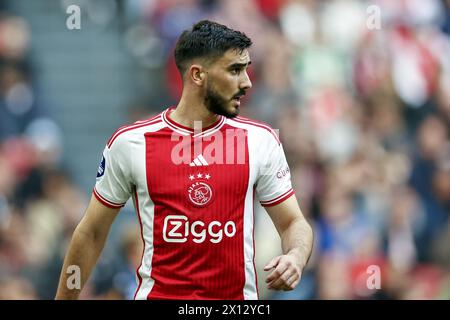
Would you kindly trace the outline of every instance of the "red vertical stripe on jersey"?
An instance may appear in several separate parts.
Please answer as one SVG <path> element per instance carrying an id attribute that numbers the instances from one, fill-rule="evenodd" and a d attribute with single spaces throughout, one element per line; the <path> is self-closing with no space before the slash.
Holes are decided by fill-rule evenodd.
<path id="1" fill-rule="evenodd" d="M 244 210 L 249 178 L 248 143 L 246 136 L 237 138 L 233 148 L 227 148 L 225 141 L 225 130 L 233 127 L 225 125 L 221 129 L 223 140 L 222 149 L 224 161 L 228 152 L 234 152 L 236 160 L 237 146 L 245 148 L 245 160 L 243 164 L 231 163 L 214 164 L 214 159 L 204 154 L 207 165 L 190 167 L 188 163 L 175 164 L 171 156 L 173 148 L 180 143 L 186 148 L 191 147 L 191 161 L 194 160 L 194 140 L 172 141 L 173 131 L 167 128 L 146 134 L 146 172 L 148 189 L 154 203 L 154 207 L 152 278 L 155 282 L 147 298 L 153 299 L 242 299 L 245 282 L 244 244 Z M 205 205 L 194 205 L 188 194 L 193 185 L 201 189 L 193 189 L 200 192 L 191 192 L 196 200 L 209 199 Z M 209 141 L 202 140 L 202 151 L 212 143 L 217 143 L 216 138 Z M 235 232 L 231 237 L 225 234 L 225 224 L 230 235 Z M 217 243 L 211 242 L 220 239 Z"/>

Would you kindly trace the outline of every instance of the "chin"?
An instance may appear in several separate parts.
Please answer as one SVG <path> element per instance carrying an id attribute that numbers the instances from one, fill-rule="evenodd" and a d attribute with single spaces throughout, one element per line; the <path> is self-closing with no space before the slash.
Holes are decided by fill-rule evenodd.
<path id="1" fill-rule="evenodd" d="M 229 118 L 234 118 L 238 116 L 240 112 L 240 111 L 239 107 L 233 107 L 235 106 L 231 107 L 230 111 L 228 112 L 227 113 L 226 117 Z"/>

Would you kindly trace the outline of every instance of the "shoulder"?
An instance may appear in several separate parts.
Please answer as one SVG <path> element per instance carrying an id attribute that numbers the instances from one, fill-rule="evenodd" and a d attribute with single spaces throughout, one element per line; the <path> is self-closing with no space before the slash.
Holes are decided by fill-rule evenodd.
<path id="1" fill-rule="evenodd" d="M 117 129 L 111 136 L 108 140 L 107 145 L 109 149 L 116 145 L 122 145 L 125 143 L 130 142 L 135 134 L 143 130 L 149 130 L 151 127 L 159 125 L 162 121 L 161 117 L 161 113 L 147 119 L 139 120 L 131 124 L 122 126 Z"/>
<path id="2" fill-rule="evenodd" d="M 238 116 L 227 121 L 230 125 L 246 129 L 255 132 L 261 138 L 268 139 L 275 142 L 280 145 L 281 144 L 279 139 L 278 130 L 273 129 L 271 126 L 266 123 L 256 120 L 239 116 Z"/>

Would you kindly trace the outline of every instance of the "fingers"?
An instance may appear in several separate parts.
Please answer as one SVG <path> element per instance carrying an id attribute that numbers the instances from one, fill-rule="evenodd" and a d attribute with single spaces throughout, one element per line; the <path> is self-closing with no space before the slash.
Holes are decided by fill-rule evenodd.
<path id="1" fill-rule="evenodd" d="M 276 258 L 271 261 L 266 267 L 273 266 L 273 262 L 277 260 L 276 268 L 270 273 L 266 279 L 266 283 L 268 284 L 268 289 L 281 290 L 286 290 L 284 291 L 293 290 L 297 286 L 300 280 L 301 276 L 301 272 L 300 268 L 293 262 L 291 258 L 285 255 Z M 267 269 L 270 270 L 270 268 Z"/>
<path id="2" fill-rule="evenodd" d="M 272 282 L 275 280 L 279 279 L 286 271 L 288 269 L 288 265 L 283 263 L 282 264 L 278 264 L 276 268 L 270 273 L 266 279 L 266 283 L 270 284 Z"/>
<path id="3" fill-rule="evenodd" d="M 288 280 L 294 275 L 293 272 L 286 269 L 286 271 L 269 283 L 268 284 L 268 288 L 271 289 L 280 290 L 284 288 L 287 283 Z"/>
<path id="4" fill-rule="evenodd" d="M 300 274 L 293 270 L 288 269 L 285 273 L 284 273 L 277 279 L 268 284 L 268 288 L 271 289 L 278 290 L 282 290 L 286 291 L 293 290 L 298 283 L 300 279 Z"/>
<path id="5" fill-rule="evenodd" d="M 264 271 L 267 271 L 277 266 L 278 263 L 282 256 L 278 256 L 274 258 L 264 267 Z"/>
<path id="6" fill-rule="evenodd" d="M 299 282 L 300 281 L 300 277 L 298 274 L 294 273 L 293 273 L 285 283 L 282 287 L 281 289 L 285 291 L 289 291 L 294 289 Z"/>
<path id="7" fill-rule="evenodd" d="M 299 283 L 301 279 L 300 275 L 289 287 L 289 288 L 293 288 L 291 289 L 288 290 L 293 290 Z"/>

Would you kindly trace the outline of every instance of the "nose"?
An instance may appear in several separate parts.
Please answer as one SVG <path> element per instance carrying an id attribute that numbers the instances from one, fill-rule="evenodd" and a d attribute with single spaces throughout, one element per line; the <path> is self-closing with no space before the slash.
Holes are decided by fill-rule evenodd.
<path id="1" fill-rule="evenodd" d="M 251 82 L 249 77 L 247 73 L 247 72 L 242 73 L 244 74 L 243 78 L 240 84 L 240 89 L 244 90 L 248 90 L 248 89 L 252 88 L 252 82 Z"/>

